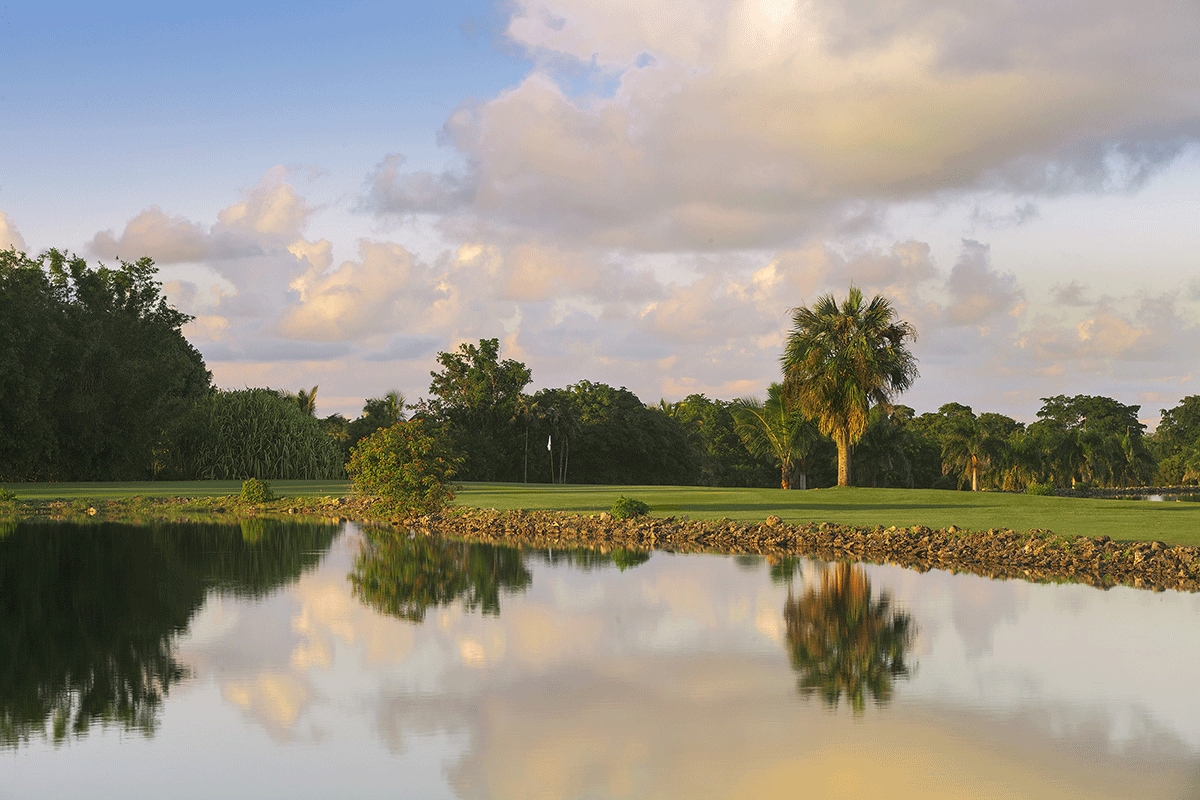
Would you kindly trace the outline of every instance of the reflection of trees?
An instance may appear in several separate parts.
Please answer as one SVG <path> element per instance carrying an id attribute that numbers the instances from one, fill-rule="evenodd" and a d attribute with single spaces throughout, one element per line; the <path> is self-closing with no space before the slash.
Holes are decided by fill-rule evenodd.
<path id="1" fill-rule="evenodd" d="M 868 698 L 881 705 L 891 700 L 894 680 L 910 675 L 906 657 L 915 637 L 916 627 L 907 614 L 893 609 L 890 596 L 885 591 L 873 596 L 870 580 L 860 565 L 841 563 L 823 568 L 817 585 L 810 585 L 798 599 L 789 594 L 784 610 L 787 644 L 793 666 L 799 674 L 798 687 L 804 695 L 818 694 L 826 705 L 836 707 L 844 694 L 856 714 L 863 711 Z"/>
<path id="2" fill-rule="evenodd" d="M 650 560 L 650 552 L 617 547 L 607 552 L 588 548 L 548 549 L 531 551 L 532 556 L 553 565 L 563 564 L 571 566 L 586 572 L 612 566 L 616 566 L 620 572 L 640 565 Z"/>
<path id="3" fill-rule="evenodd" d="M 355 596 L 381 612 L 420 623 L 429 607 L 448 605 L 461 599 L 468 610 L 482 609 L 485 614 L 499 614 L 499 592 L 517 592 L 527 587 L 533 578 L 523 563 L 521 551 L 515 548 L 450 540 L 435 536 L 411 537 L 386 533 L 371 536 L 362 549 L 350 577 Z"/>
<path id="4" fill-rule="evenodd" d="M 174 656 L 174 637 L 184 631 L 210 589 L 239 596 L 261 596 L 298 577 L 304 569 L 314 567 L 335 536 L 336 526 L 267 524 L 254 543 L 245 542 L 239 525 L 21 525 L 0 540 L 0 746 L 12 746 L 43 734 L 57 741 L 85 734 L 93 723 L 111 724 L 152 734 L 163 697 L 186 673 Z"/>

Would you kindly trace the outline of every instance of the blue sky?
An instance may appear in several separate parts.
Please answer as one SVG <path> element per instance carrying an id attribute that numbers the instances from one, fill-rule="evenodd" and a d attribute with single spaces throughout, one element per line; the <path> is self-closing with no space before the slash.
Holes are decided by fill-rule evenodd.
<path id="1" fill-rule="evenodd" d="M 788 309 L 853 283 L 888 295 L 918 328 L 922 378 L 905 400 L 925 412 L 951 399 L 1029 419 L 1048 394 L 1102 393 L 1140 404 L 1150 422 L 1200 383 L 1200 103 L 1195 92 L 1200 14 L 1194 3 L 1163 1 L 1141 14 L 1114 0 L 962 8 L 934 0 L 879 3 L 773 0 L 509 0 L 505 2 L 382 3 L 10 4 L 0 7 L 0 244 L 67 247 L 97 260 L 154 256 L 171 300 L 197 318 L 187 329 L 222 385 L 319 386 L 320 411 L 355 413 L 365 398 L 397 387 L 413 399 L 425 392 L 436 351 L 487 335 L 533 368 L 536 387 L 592 378 L 632 388 L 648 401 L 700 392 L 723 398 L 761 393 L 774 377 Z"/>

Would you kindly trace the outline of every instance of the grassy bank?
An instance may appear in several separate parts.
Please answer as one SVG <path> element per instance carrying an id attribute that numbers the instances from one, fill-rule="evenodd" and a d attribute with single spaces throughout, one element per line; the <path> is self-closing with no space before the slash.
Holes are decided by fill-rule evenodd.
<path id="1" fill-rule="evenodd" d="M 800 491 L 698 487 L 611 486 L 560 486 L 505 484 L 465 484 L 458 497 L 458 505 L 501 509 L 541 509 L 593 513 L 609 509 L 619 495 L 637 498 L 651 505 L 655 516 L 686 515 L 695 519 L 729 518 L 735 520 L 760 521 L 773 513 L 790 522 L 831 522 L 854 525 L 956 527 L 977 530 L 1008 528 L 1017 530 L 1048 529 L 1065 536 L 1104 535 L 1120 540 L 1159 540 L 1172 544 L 1200 545 L 1200 503 L 1152 502 L 1046 497 L 984 492 L 855 488 Z M 7 484 L 22 499 L 43 500 L 117 499 L 131 497 L 213 497 L 238 493 L 238 482 L 150 482 L 110 484 Z M 276 481 L 271 485 L 281 497 L 346 495 L 349 485 L 343 482 Z"/>

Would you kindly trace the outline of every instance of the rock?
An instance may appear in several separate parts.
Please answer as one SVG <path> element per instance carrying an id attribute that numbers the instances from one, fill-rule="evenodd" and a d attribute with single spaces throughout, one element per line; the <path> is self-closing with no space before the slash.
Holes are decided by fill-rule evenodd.
<path id="1" fill-rule="evenodd" d="M 775 527 L 782 524 L 782 520 L 779 516 L 772 514 L 766 518 L 765 523 L 768 527 Z"/>
<path id="2" fill-rule="evenodd" d="M 598 518 L 602 521 L 608 521 L 612 519 L 610 512 L 601 512 Z"/>

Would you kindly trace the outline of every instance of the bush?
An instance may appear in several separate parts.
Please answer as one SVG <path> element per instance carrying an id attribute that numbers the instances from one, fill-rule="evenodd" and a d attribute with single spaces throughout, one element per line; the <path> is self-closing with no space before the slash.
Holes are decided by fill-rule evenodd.
<path id="1" fill-rule="evenodd" d="M 255 478 L 251 478 L 243 482 L 239 498 L 241 502 L 251 504 L 256 504 L 269 502 L 278 499 L 268 484 Z"/>
<path id="2" fill-rule="evenodd" d="M 613 505 L 610 512 L 613 517 L 617 519 L 622 519 L 631 518 L 648 515 L 650 511 L 650 507 L 645 503 L 641 501 L 620 496 Z"/>
<path id="3" fill-rule="evenodd" d="M 1025 493 L 1030 495 L 1049 496 L 1054 494 L 1054 490 L 1051 483 L 1039 483 L 1035 481 L 1030 481 L 1026 488 Z"/>
<path id="4" fill-rule="evenodd" d="M 375 498 L 380 509 L 402 519 L 406 519 L 434 513 L 444 508 L 454 497 L 451 481 L 460 460 L 451 455 L 443 439 L 421 420 L 400 421 L 389 428 L 381 429 L 361 440 L 352 450 L 346 469 L 358 494 Z"/>
<path id="5" fill-rule="evenodd" d="M 15 503 L 18 499 L 16 494 L 10 490 L 0 487 L 0 504 Z"/>

